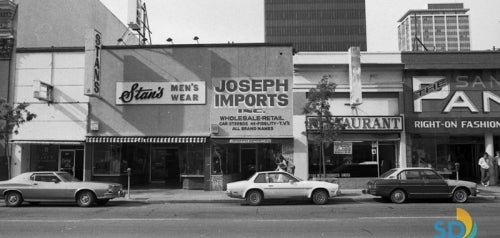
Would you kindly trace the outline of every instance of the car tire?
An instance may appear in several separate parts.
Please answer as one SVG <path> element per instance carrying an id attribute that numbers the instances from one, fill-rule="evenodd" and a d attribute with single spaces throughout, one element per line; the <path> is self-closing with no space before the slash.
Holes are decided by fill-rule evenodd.
<path id="1" fill-rule="evenodd" d="M 453 193 L 452 197 L 452 201 L 456 203 L 463 203 L 467 201 L 468 197 L 469 196 L 467 191 L 466 190 L 462 188 L 457 188 Z"/>
<path id="2" fill-rule="evenodd" d="M 328 195 L 326 191 L 322 189 L 318 189 L 314 191 L 312 195 L 312 200 L 314 204 L 319 205 L 323 205 L 327 203 L 328 201 Z"/>
<path id="3" fill-rule="evenodd" d="M 77 194 L 77 204 L 82 207 L 89 207 L 93 205 L 96 200 L 94 193 L 90 191 L 82 191 Z"/>
<path id="4" fill-rule="evenodd" d="M 102 206 L 108 203 L 109 199 L 97 199 L 96 204 L 100 206 Z"/>
<path id="5" fill-rule="evenodd" d="M 23 198 L 21 194 L 21 193 L 14 191 L 10 191 L 12 192 L 8 192 L 5 196 L 5 200 L 6 206 L 11 207 L 16 207 L 20 206 L 23 202 Z"/>
<path id="6" fill-rule="evenodd" d="M 394 203 L 400 204 L 405 202 L 406 200 L 406 195 L 405 191 L 404 191 L 400 189 L 397 189 L 393 191 L 390 196 L 391 201 Z"/>
<path id="7" fill-rule="evenodd" d="M 246 200 L 249 205 L 256 206 L 261 204 L 263 200 L 263 196 L 261 192 L 257 190 L 250 190 L 246 196 Z"/>

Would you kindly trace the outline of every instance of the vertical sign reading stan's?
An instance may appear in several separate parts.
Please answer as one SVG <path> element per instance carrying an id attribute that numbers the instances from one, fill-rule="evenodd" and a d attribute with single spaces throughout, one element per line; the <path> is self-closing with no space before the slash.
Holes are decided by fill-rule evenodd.
<path id="1" fill-rule="evenodd" d="M 218 130 L 215 136 L 248 137 L 253 137 L 257 138 L 264 137 L 289 137 L 293 136 L 293 129 L 292 120 L 293 116 L 292 91 L 292 79 L 285 77 L 255 77 L 249 78 L 243 77 L 241 78 L 214 78 L 213 81 L 214 90 L 213 94 L 212 124 L 218 125 Z"/>
<path id="2" fill-rule="evenodd" d="M 100 82 L 101 68 L 101 56 L 102 40 L 102 36 L 100 32 L 93 29 L 89 29 L 86 34 L 85 45 L 85 67 L 84 90 L 84 95 L 91 96 L 100 97 L 101 80 Z"/>

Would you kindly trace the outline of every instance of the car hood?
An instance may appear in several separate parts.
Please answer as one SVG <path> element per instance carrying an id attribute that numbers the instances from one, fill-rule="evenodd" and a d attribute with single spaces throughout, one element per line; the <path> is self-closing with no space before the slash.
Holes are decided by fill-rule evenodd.
<path id="1" fill-rule="evenodd" d="M 444 180 L 446 181 L 448 185 L 453 186 L 460 186 L 473 187 L 477 186 L 477 184 L 473 182 L 460 180 L 455 180 L 447 179 L 449 180 Z"/>

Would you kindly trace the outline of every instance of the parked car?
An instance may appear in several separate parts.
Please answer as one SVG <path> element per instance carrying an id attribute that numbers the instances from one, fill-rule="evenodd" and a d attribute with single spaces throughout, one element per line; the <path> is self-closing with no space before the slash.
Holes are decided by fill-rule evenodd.
<path id="1" fill-rule="evenodd" d="M 279 199 L 302 198 L 311 199 L 313 203 L 321 205 L 327 203 L 329 198 L 336 196 L 339 192 L 339 186 L 338 184 L 321 181 L 304 181 L 286 172 L 276 171 L 266 171 L 262 172 L 257 172 L 247 180 L 229 183 L 227 185 L 226 193 L 229 197 L 245 199 L 251 205 L 259 205 L 266 199 Z"/>
<path id="2" fill-rule="evenodd" d="M 451 198 L 453 202 L 462 203 L 466 202 L 469 196 L 476 196 L 478 192 L 476 183 L 466 181 L 445 179 L 432 168 L 396 168 L 388 171 L 376 179 L 370 180 L 367 184 L 367 189 L 362 192 L 381 197 L 385 199 L 390 200 L 395 203 L 402 203 L 411 198 Z"/>
<path id="3" fill-rule="evenodd" d="M 21 174 L 7 181 L 0 181 L 0 197 L 5 199 L 6 206 L 13 207 L 20 206 L 24 201 L 32 203 L 47 202 L 76 202 L 79 206 L 86 207 L 91 206 L 95 203 L 99 205 L 104 205 L 111 199 L 125 196 L 122 185 L 113 183 L 95 182 L 83 182 L 72 176 L 66 172 L 57 172 L 47 171 L 45 172 L 29 172 Z"/>

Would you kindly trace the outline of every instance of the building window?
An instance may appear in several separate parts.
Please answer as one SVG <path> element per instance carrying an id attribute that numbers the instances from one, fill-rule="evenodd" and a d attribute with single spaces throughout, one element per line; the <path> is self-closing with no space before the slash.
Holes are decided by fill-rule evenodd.
<path id="1" fill-rule="evenodd" d="M 94 152 L 93 156 L 94 160 L 93 173 L 95 175 L 119 175 L 121 171 L 121 148 L 122 148 L 121 144 L 94 144 Z"/>

